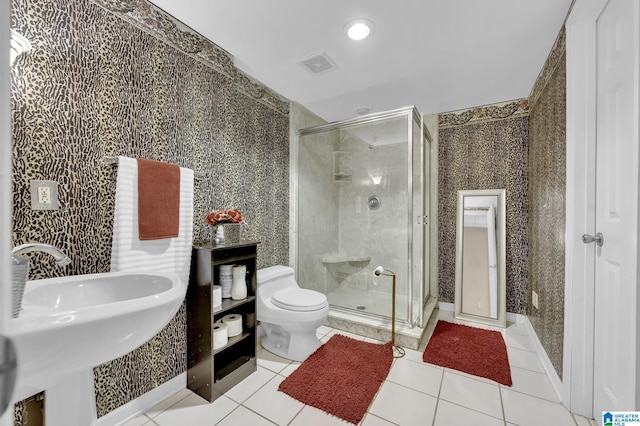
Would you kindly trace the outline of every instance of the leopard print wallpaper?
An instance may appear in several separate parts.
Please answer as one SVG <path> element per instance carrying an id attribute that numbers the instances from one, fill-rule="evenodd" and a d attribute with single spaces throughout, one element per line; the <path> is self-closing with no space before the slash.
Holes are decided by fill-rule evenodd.
<path id="1" fill-rule="evenodd" d="M 528 254 L 527 219 L 528 203 L 527 198 L 528 122 L 529 107 L 526 99 L 482 107 L 440 115 L 438 150 L 438 197 L 439 295 L 440 301 L 453 303 L 455 290 L 457 190 L 492 189 L 506 189 L 506 307 L 508 312 L 525 314 L 527 304 L 527 262 Z"/>
<path id="2" fill-rule="evenodd" d="M 209 230 L 203 219 L 208 210 L 239 207 L 248 221 L 243 231 L 246 239 L 261 241 L 258 256 L 259 267 L 288 263 L 289 102 L 236 70 L 230 55 L 144 0 L 12 0 L 11 26 L 29 39 L 34 48 L 18 58 L 12 69 L 12 116 L 13 150 L 12 183 L 13 205 L 13 245 L 33 240 L 58 246 L 71 256 L 72 264 L 58 268 L 49 258 L 36 254 L 31 257 L 31 279 L 109 271 L 116 169 L 103 163 L 105 155 L 125 155 L 169 162 L 207 173 L 205 178 L 195 182 L 194 239 L 209 239 Z M 98 417 L 104 415 L 185 371 L 186 312 L 184 304 L 176 316 L 157 336 L 133 352 L 94 369 Z M 56 211 L 31 211 L 29 181 L 33 179 L 58 181 L 60 209 Z"/>
<path id="3" fill-rule="evenodd" d="M 564 28 L 560 33 L 530 97 L 532 99 L 529 126 L 530 135 L 529 152 L 529 186 L 528 190 L 529 206 L 529 279 L 528 300 L 531 300 L 532 291 L 537 291 L 540 300 L 539 307 L 528 306 L 527 315 L 560 379 L 562 375 L 564 327 L 565 255 L 565 212 L 566 176 L 566 54 L 565 33 Z"/>

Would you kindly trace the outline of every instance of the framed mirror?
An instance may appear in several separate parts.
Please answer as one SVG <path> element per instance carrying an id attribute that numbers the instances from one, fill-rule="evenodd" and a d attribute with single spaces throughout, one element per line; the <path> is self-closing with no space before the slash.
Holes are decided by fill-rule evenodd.
<path id="1" fill-rule="evenodd" d="M 458 190 L 455 290 L 454 319 L 477 322 L 502 327 L 506 326 L 506 217 L 505 209 L 506 191 L 502 189 L 491 189 L 487 190 Z"/>

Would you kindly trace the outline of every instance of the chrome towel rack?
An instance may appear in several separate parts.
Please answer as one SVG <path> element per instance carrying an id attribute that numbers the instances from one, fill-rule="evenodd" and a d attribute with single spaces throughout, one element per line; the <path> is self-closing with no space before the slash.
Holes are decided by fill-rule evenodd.
<path id="1" fill-rule="evenodd" d="M 105 156 L 104 159 L 104 163 L 107 165 L 117 165 L 118 163 L 118 157 L 116 156 Z M 206 177 L 206 173 L 197 171 L 194 171 L 194 179 L 197 180 L 205 179 Z"/>

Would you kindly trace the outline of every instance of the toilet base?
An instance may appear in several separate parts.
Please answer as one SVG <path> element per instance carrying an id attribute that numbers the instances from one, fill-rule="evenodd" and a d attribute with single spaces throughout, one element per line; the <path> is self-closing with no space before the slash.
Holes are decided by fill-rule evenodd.
<path id="1" fill-rule="evenodd" d="M 263 335 L 262 342 L 262 347 L 272 353 L 281 357 L 297 361 L 303 361 L 320 347 L 321 343 L 315 333 L 317 329 L 309 330 L 305 332 L 292 332 L 286 331 L 277 325 L 261 323 L 260 326 L 259 335 Z"/>

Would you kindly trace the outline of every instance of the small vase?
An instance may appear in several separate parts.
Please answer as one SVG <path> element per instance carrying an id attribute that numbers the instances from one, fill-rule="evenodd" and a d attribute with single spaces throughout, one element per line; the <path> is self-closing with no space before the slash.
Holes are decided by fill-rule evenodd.
<path id="1" fill-rule="evenodd" d="M 240 241 L 240 230 L 241 224 L 228 223 L 217 225 L 214 229 L 214 235 L 213 242 L 217 245 L 221 245 L 238 244 Z"/>
<path id="2" fill-rule="evenodd" d="M 246 266 L 242 265 L 234 266 L 232 270 L 233 278 L 233 282 L 231 290 L 233 300 L 241 300 L 247 298 L 246 272 Z"/>

